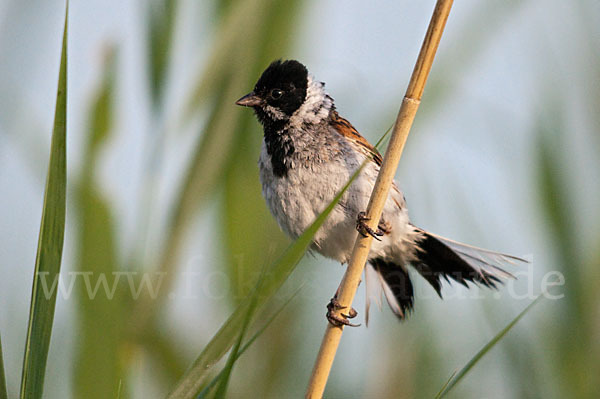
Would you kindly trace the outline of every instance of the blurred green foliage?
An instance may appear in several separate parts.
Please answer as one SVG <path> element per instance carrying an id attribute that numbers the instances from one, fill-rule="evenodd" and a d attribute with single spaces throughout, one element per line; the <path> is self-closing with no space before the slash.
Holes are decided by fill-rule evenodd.
<path id="1" fill-rule="evenodd" d="M 435 397 L 436 399 L 444 397 L 450 392 L 457 383 L 461 381 L 470 370 L 478 363 L 480 359 L 496 345 L 514 326 L 536 303 L 543 298 L 543 296 L 539 296 L 510 322 L 479 351 L 471 359 L 464 367 L 457 372 L 453 373 L 450 378 Z"/>
<path id="2" fill-rule="evenodd" d="M 324 324 L 307 327 L 300 309 L 312 299 L 301 295 L 282 313 L 287 300 L 280 304 L 268 303 L 300 258 L 309 241 L 300 241 L 291 247 L 268 212 L 261 197 L 256 160 L 263 134 L 249 111 L 235 108 L 232 102 L 251 89 L 258 75 L 271 60 L 289 55 L 306 5 L 299 1 L 233 0 L 211 2 L 209 22 L 214 35 L 197 76 L 186 83 L 189 95 L 174 117 L 164 112 L 181 2 L 173 0 L 154 0 L 146 4 L 144 18 L 148 99 L 152 112 L 146 157 L 134 248 L 123 248 L 116 204 L 107 193 L 100 177 L 106 151 L 110 151 L 118 127 L 121 44 L 112 45 L 103 58 L 102 76 L 88 107 L 81 165 L 68 182 L 74 210 L 75 265 L 73 271 L 89 278 L 90 287 L 99 287 L 96 297 L 90 297 L 88 287 L 78 283 L 75 290 L 75 339 L 71 373 L 72 395 L 77 398 L 140 397 L 141 387 L 161 398 L 184 384 L 187 398 L 199 393 L 233 398 L 301 396 Z M 521 325 L 496 347 L 494 363 L 505 356 L 510 364 L 493 368 L 504 371 L 505 389 L 516 397 L 600 398 L 600 345 L 597 340 L 600 269 L 600 252 L 597 245 L 583 245 L 577 222 L 581 217 L 568 171 L 570 163 L 560 144 L 569 141 L 568 104 L 560 102 L 561 93 L 545 94 L 534 134 L 533 161 L 539 217 L 545 224 L 545 240 L 551 241 L 558 270 L 565 276 L 565 299 L 538 306 L 547 311 L 526 328 Z M 399 325 L 393 320 L 367 331 L 378 343 L 368 359 L 337 360 L 326 397 L 433 398 L 448 377 L 482 346 L 478 341 L 461 348 L 467 358 L 449 359 L 447 347 L 465 343 L 450 328 L 424 312 L 407 324 Z M 188 326 L 171 326 L 168 317 L 169 295 L 184 264 L 182 252 L 193 231 L 191 227 L 208 208 L 215 214 L 219 259 L 209 266 L 226 274 L 231 288 L 222 301 L 226 322 L 216 334 L 220 321 L 206 317 L 205 335 L 195 337 L 194 345 L 171 332 Z M 443 44 L 419 116 L 422 123 L 447 104 L 457 82 L 476 64 L 472 61 L 487 50 L 490 40 L 530 2 L 481 3 L 461 25 L 455 42 Z M 168 209 L 157 208 L 156 176 L 173 129 L 184 131 L 192 125 L 197 136 Z M 583 5 L 576 9 L 585 33 L 590 75 L 581 78 L 591 83 L 584 102 L 590 104 L 586 115 L 595 126 L 600 126 L 598 76 L 600 57 L 595 50 L 599 42 L 594 19 Z M 101 277 L 131 272 L 138 286 L 143 272 L 163 276 L 157 298 L 142 290 L 141 297 L 133 301 L 126 278 L 105 281 L 113 295 L 106 296 Z M 155 257 L 146 256 L 148 238 L 147 223 L 153 212 L 166 216 Z M 348 384 L 335 371 L 342 367 L 360 367 L 365 380 Z M 466 383 L 459 384 L 448 397 L 478 397 L 487 387 L 475 392 Z M 261 295 L 251 300 L 260 272 L 270 265 L 276 270 L 262 285 Z M 599 143 L 596 129 L 582 139 L 595 149 Z M 2 349 L 0 345 L 0 399 L 3 393 Z M 47 348 L 50 335 L 34 341 Z M 478 368 L 485 369 L 489 363 L 481 362 L 465 380 L 469 380 Z M 478 330 L 484 343 L 494 336 Z M 500 330 L 487 313 L 491 331 Z M 589 168 L 600 170 L 597 157 Z M 228 362 L 221 360 L 233 345 Z M 176 120 L 175 126 L 166 122 L 168 117 Z M 431 331 L 442 331 L 443 340 Z M 599 236 L 586 239 L 598 243 Z M 201 115 L 199 127 L 193 123 Z M 145 372 L 138 376 L 141 363 Z"/>
<path id="3" fill-rule="evenodd" d="M 96 167 L 99 162 L 99 154 L 105 143 L 109 140 L 113 125 L 114 93 L 116 57 L 115 49 L 107 51 L 103 77 L 90 110 L 89 131 L 84 149 L 84 164 L 77 182 L 75 201 L 77 205 L 78 241 L 76 272 L 89 276 L 89 285 L 79 283 L 77 287 L 78 321 L 78 329 L 75 363 L 74 393 L 76 397 L 95 398 L 117 397 L 118 388 L 124 376 L 121 354 L 124 343 L 125 316 L 130 308 L 122 291 L 125 287 L 113 283 L 112 278 L 119 271 L 123 269 L 117 255 L 115 224 L 111 209 L 111 205 L 99 190 L 96 178 Z M 94 296 L 88 295 L 90 287 L 99 288 Z M 124 398 L 128 397 L 127 392 L 122 391 L 120 396 Z M 108 292 L 102 289 L 102 283 L 109 287 Z"/>
<path id="4" fill-rule="evenodd" d="M 555 144 L 566 139 L 564 117 L 561 111 L 567 104 L 550 104 L 537 126 L 539 139 L 538 168 L 538 177 L 541 208 L 554 246 L 559 270 L 564 274 L 566 295 L 556 310 L 559 314 L 560 321 L 555 332 L 557 340 L 552 364 L 556 367 L 556 372 L 560 377 L 560 392 L 563 397 L 591 398 L 600 396 L 600 384 L 597 379 L 600 374 L 600 346 L 597 341 L 598 325 L 598 311 L 594 304 L 600 303 L 600 295 L 598 291 L 600 250 L 595 246 L 596 253 L 588 254 L 581 251 L 580 235 L 575 223 L 577 210 L 572 208 L 573 201 L 566 174 L 568 168 L 560 147 Z M 600 161 L 595 167 L 600 167 Z M 600 119 L 596 113 L 600 125 Z"/>

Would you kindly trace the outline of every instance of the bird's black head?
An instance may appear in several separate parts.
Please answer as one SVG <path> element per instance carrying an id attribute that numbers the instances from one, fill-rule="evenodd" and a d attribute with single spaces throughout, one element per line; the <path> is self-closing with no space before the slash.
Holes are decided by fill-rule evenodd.
<path id="1" fill-rule="evenodd" d="M 263 123 L 271 121 L 275 122 L 288 120 L 293 114 L 305 101 L 307 90 L 308 72 L 305 66 L 299 62 L 294 60 L 288 60 L 284 61 L 278 60 L 270 64 L 269 66 L 263 73 L 255 86 L 254 91 L 238 100 L 236 104 L 244 106 L 253 107 L 260 121 Z"/>

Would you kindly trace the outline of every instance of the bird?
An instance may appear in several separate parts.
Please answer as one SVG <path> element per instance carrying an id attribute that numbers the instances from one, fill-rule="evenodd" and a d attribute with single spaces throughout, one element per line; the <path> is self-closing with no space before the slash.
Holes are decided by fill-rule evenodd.
<path id="1" fill-rule="evenodd" d="M 358 169 L 362 169 L 313 237 L 310 250 L 344 264 L 348 263 L 358 234 L 374 236 L 365 271 L 365 283 L 367 294 L 365 319 L 368 325 L 370 301 L 374 300 L 381 306 L 382 291 L 392 311 L 401 321 L 413 311 L 415 293 L 409 273 L 411 267 L 430 284 L 442 298 L 442 281 L 454 281 L 468 287 L 468 282 L 493 289 L 514 276 L 503 268 L 507 265 L 527 261 L 518 257 L 475 247 L 442 237 L 415 226 L 410 220 L 405 199 L 397 184 L 393 183 L 376 231 L 366 225 L 365 211 L 382 162 L 382 156 L 336 109 L 333 98 L 325 91 L 325 83 L 315 79 L 303 64 L 295 60 L 275 60 L 265 69 L 251 92 L 236 101 L 237 105 L 252 108 L 263 129 L 264 134 L 258 164 L 263 196 L 270 211 L 283 231 L 292 239 L 299 237 L 326 208 Z M 359 326 L 349 321 L 358 313 L 351 308 L 342 313 L 335 310 L 344 309 L 337 300 L 337 291 L 327 306 L 327 318 L 333 325 Z"/>

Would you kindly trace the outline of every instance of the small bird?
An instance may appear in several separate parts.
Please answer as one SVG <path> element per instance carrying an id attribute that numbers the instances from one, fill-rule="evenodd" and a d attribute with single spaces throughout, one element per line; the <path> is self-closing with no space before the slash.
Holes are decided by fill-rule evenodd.
<path id="1" fill-rule="evenodd" d="M 367 227 L 364 213 L 382 162 L 382 156 L 349 122 L 338 114 L 333 100 L 324 89 L 324 83 L 316 80 L 302 63 L 295 60 L 277 61 L 270 64 L 262 74 L 252 91 L 238 100 L 237 105 L 252 107 L 265 132 L 258 164 L 263 195 L 271 212 L 284 232 L 294 240 L 304 232 L 342 189 L 357 169 L 367 163 L 314 236 L 311 249 L 343 264 L 349 261 L 357 234 L 369 234 L 376 238 L 372 243 L 365 272 L 365 284 L 367 288 L 366 319 L 368 324 L 369 307 L 372 297 L 380 304 L 381 290 L 395 315 L 402 320 L 412 311 L 414 292 L 408 270 L 409 265 L 430 283 L 441 298 L 441 281 L 451 279 L 467 287 L 470 282 L 493 288 L 504 279 L 514 276 L 501 268 L 506 263 L 527 262 L 520 258 L 471 246 L 441 237 L 417 227 L 410 222 L 404 196 L 395 183 L 392 186 L 376 231 Z M 339 317 L 334 310 L 343 309 L 337 301 L 337 292 L 327 306 L 327 318 L 333 325 L 357 326 L 348 320 L 358 313 L 352 308 Z"/>

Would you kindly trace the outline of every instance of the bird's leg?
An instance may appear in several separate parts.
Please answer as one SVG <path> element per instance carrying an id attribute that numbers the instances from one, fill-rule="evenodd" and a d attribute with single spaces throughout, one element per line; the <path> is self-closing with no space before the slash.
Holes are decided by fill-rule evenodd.
<path id="1" fill-rule="evenodd" d="M 339 286 L 334 296 L 330 301 L 326 307 L 327 309 L 326 317 L 331 324 L 338 327 L 343 325 L 353 327 L 357 327 L 361 324 L 356 324 L 350 323 L 348 319 L 356 317 L 358 313 L 354 308 L 350 308 L 347 314 L 340 313 L 341 317 L 337 315 L 336 311 L 339 310 L 346 309 L 347 307 L 340 304 L 337 299 L 339 291 Z"/>
<path id="2" fill-rule="evenodd" d="M 370 220 L 370 218 L 367 218 L 365 212 L 359 212 L 357 216 L 356 228 L 360 234 L 364 237 L 371 235 L 375 240 L 382 241 L 379 237 L 384 235 L 386 233 L 378 226 L 377 232 L 370 228 L 365 222 Z"/>

